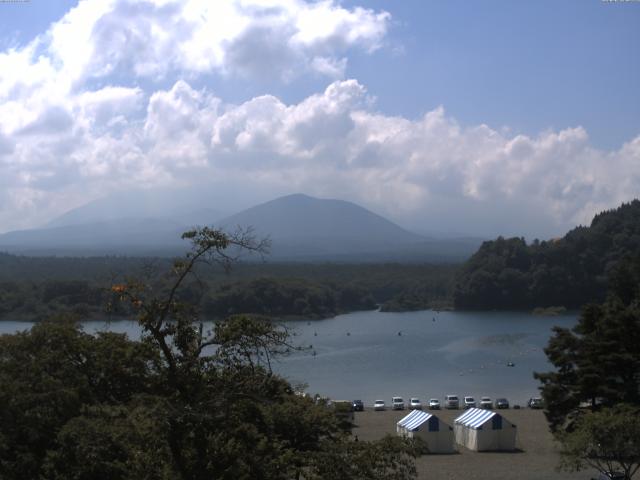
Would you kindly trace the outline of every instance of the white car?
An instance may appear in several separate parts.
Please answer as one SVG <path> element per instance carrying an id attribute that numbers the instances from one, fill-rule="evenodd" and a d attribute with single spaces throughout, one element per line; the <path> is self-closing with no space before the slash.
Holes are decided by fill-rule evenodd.
<path id="1" fill-rule="evenodd" d="M 475 408 L 476 406 L 476 402 L 473 396 L 465 396 L 464 399 L 464 408 L 466 409 L 471 408 Z"/>
<path id="2" fill-rule="evenodd" d="M 458 396 L 454 395 L 446 395 L 445 400 L 445 408 L 450 409 L 458 409 L 459 407 L 459 401 Z"/>
<path id="3" fill-rule="evenodd" d="M 412 410 L 422 410 L 422 405 L 419 399 L 417 398 L 411 398 L 409 408 Z"/>
<path id="4" fill-rule="evenodd" d="M 384 400 L 376 400 L 374 403 L 374 411 L 382 411 L 386 410 L 386 408 Z"/>
<path id="5" fill-rule="evenodd" d="M 404 402 L 402 397 L 392 397 L 392 409 L 395 410 L 404 410 L 405 408 Z"/>
<path id="6" fill-rule="evenodd" d="M 491 409 L 493 408 L 493 404 L 492 400 L 488 397 L 484 396 L 485 397 L 481 397 L 480 406 L 480 408 L 487 409 Z"/>
<path id="7" fill-rule="evenodd" d="M 439 410 L 440 408 L 440 403 L 438 399 L 433 398 L 429 400 L 429 409 L 434 410 Z"/>

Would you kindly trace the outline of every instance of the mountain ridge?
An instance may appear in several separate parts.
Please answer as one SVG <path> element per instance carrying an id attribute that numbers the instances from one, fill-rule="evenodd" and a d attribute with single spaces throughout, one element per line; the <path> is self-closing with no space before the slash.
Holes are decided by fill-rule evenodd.
<path id="1" fill-rule="evenodd" d="M 336 199 L 321 199 L 298 193 L 280 197 L 258 204 L 217 221 L 208 221 L 214 210 L 202 205 L 198 214 L 162 218 L 131 216 L 150 209 L 140 208 L 122 209 L 122 217 L 101 219 L 94 202 L 67 213 L 52 222 L 45 228 L 9 232 L 0 236 L 0 249 L 14 253 L 44 255 L 98 255 L 103 254 L 144 255 L 147 247 L 150 255 L 169 256 L 182 254 L 188 245 L 180 239 L 181 233 L 197 225 L 211 225 L 231 232 L 237 227 L 252 227 L 256 236 L 270 238 L 272 242 L 270 260 L 277 261 L 331 260 L 346 261 L 385 261 L 436 260 L 440 257 L 445 261 L 460 260 L 471 255 L 481 241 L 462 239 L 454 243 L 447 239 L 432 239 L 404 229 L 386 218 L 352 202 Z M 121 203 L 128 203 L 125 197 Z"/>

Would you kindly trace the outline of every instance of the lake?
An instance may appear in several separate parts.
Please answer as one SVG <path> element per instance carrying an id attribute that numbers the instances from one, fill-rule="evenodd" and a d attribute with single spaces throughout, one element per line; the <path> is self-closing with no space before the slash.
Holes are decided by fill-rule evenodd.
<path id="1" fill-rule="evenodd" d="M 524 404 L 529 397 L 537 394 L 538 383 L 532 378 L 533 371 L 548 371 L 550 366 L 542 349 L 546 346 L 553 326 L 572 327 L 578 316 L 574 314 L 552 317 L 536 316 L 521 312 L 442 312 L 426 311 L 396 313 L 368 311 L 345 314 L 323 320 L 284 322 L 294 334 L 293 344 L 312 347 L 303 352 L 296 352 L 274 364 L 274 368 L 292 382 L 306 382 L 311 394 L 318 393 L 337 399 L 361 399 L 369 406 L 376 399 L 384 399 L 389 405 L 392 396 L 417 397 L 425 401 L 433 397 L 443 400 L 445 394 L 470 395 L 475 396 L 506 397 L 513 403 Z M 137 323 L 129 321 L 104 322 L 91 321 L 83 323 L 86 331 L 92 332 L 103 329 L 126 333 L 132 338 L 138 338 L 140 333 Z M 30 323 L 3 321 L 0 325 L 0 333 L 10 333 L 30 327 Z M 516 365 L 509 368 L 508 361 Z"/>

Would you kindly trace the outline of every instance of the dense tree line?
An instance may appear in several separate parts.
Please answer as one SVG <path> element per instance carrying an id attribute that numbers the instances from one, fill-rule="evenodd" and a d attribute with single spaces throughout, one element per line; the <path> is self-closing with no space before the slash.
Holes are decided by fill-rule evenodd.
<path id="1" fill-rule="evenodd" d="M 563 238 L 547 241 L 535 241 L 528 245 L 523 238 L 499 238 L 495 241 L 485 242 L 476 253 L 462 266 L 456 280 L 453 297 L 455 307 L 461 309 L 517 309 L 556 306 L 577 308 L 586 303 L 604 300 L 607 288 L 607 279 L 612 270 L 623 257 L 640 253 L 640 201 L 635 200 L 614 210 L 603 212 L 595 216 L 589 227 L 580 226 L 567 233 Z"/>
<path id="2" fill-rule="evenodd" d="M 552 430 L 563 446 L 563 466 L 569 469 L 579 469 L 590 466 L 603 472 L 622 471 L 629 480 L 640 465 L 640 256 L 624 258 L 611 272 L 610 288 L 605 302 L 584 305 L 577 325 L 571 329 L 556 327 L 545 351 L 554 371 L 535 374 L 540 381 L 546 416 Z"/>
<path id="3" fill-rule="evenodd" d="M 413 310 L 450 305 L 455 265 L 361 264 L 318 263 L 314 264 L 245 263 L 236 265 L 229 274 L 203 269 L 180 291 L 181 299 L 199 306 L 204 314 L 213 317 L 221 317 L 233 313 L 253 313 L 284 317 L 289 316 L 319 318 L 350 311 L 370 309 L 382 304 L 384 310 L 394 311 Z M 72 313 L 83 318 L 126 315 L 132 314 L 122 306 L 106 311 L 111 295 L 109 288 L 112 284 L 127 278 L 144 278 L 158 288 L 162 288 L 158 273 L 171 267 L 167 259 L 113 257 L 93 258 L 54 258 L 22 257 L 0 254 L 0 319 L 27 320 L 38 321 L 55 314 Z"/>
<path id="4" fill-rule="evenodd" d="M 297 279 L 288 279 L 260 278 L 251 281 L 223 285 L 205 297 L 203 304 L 203 314 L 213 317 L 221 317 L 237 313 L 253 313 L 281 317 L 285 316 L 312 317 L 326 317 L 349 311 L 374 309 L 376 304 L 371 294 L 359 285 L 344 285 L 326 284 Z"/>
<path id="5" fill-rule="evenodd" d="M 144 331 L 141 341 L 131 341 L 123 335 L 111 333 L 85 334 L 77 325 L 63 320 L 41 322 L 29 331 L 0 337 L 0 403 L 0 477 L 9 480 L 30 480 L 36 478 L 89 480 L 180 479 L 185 480 L 218 479 L 349 480 L 377 479 L 406 480 L 416 477 L 413 459 L 421 447 L 392 436 L 377 442 L 355 442 L 328 408 L 294 392 L 291 385 L 270 370 L 271 359 L 296 347 L 289 344 L 287 332 L 266 319 L 239 315 L 216 322 L 212 332 L 206 332 L 198 319 L 196 307 L 180 300 L 197 263 L 208 259 L 226 261 L 225 251 L 230 245 L 259 250 L 260 246 L 247 237 L 229 237 L 215 230 L 203 229 L 184 234 L 193 241 L 194 250 L 163 276 L 165 288 L 158 288 L 139 279 L 130 279 L 111 288 L 116 301 L 130 306 Z"/>

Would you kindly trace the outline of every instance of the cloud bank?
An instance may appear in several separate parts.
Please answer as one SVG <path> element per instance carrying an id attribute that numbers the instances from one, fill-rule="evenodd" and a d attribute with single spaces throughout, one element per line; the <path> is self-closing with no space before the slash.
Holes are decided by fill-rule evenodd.
<path id="1" fill-rule="evenodd" d="M 362 8 L 346 8 L 333 1 L 305 2 L 301 0 L 204 2 L 89 0 L 78 5 L 28 45 L 0 53 L 0 231 L 34 226 L 99 196 L 127 189 L 212 184 L 237 192 L 259 190 L 282 194 L 297 192 L 353 200 L 423 231 L 456 231 L 489 235 L 519 233 L 545 236 L 588 221 L 595 212 L 633 198 L 640 190 L 640 136 L 611 152 L 592 148 L 586 131 L 580 127 L 542 132 L 535 136 L 518 135 L 484 125 L 462 126 L 440 106 L 417 119 L 389 116 L 376 110 L 375 100 L 357 79 L 344 79 L 352 51 L 372 54 L 384 47 L 391 20 L 389 13 Z M 327 88 L 289 105 L 273 95 L 261 95 L 233 105 L 205 87 L 211 75 L 224 80 L 270 78 L 286 84 L 317 75 L 327 78 Z"/>

